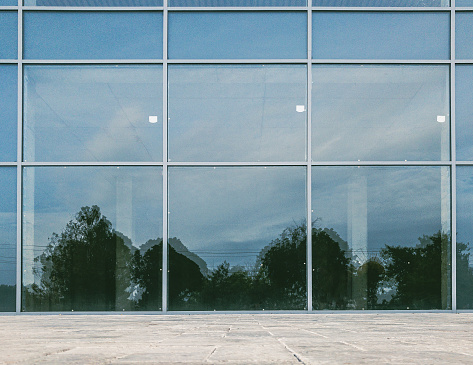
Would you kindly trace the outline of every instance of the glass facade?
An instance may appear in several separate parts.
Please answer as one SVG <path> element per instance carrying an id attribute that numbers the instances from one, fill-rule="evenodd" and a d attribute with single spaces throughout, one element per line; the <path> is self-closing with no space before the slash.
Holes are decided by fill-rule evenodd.
<path id="1" fill-rule="evenodd" d="M 473 198 L 473 93 L 473 2 L 469 0 L 257 0 L 0 0 L 0 286 L 0 312 L 194 312 L 198 311 L 473 310 Z"/>

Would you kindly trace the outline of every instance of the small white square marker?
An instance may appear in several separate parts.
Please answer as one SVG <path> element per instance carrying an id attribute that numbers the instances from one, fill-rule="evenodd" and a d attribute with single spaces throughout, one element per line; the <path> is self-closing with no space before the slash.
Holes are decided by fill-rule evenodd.
<path id="1" fill-rule="evenodd" d="M 305 106 L 303 105 L 296 105 L 296 112 L 297 112 L 301 113 L 305 111 Z"/>
<path id="2" fill-rule="evenodd" d="M 438 115 L 437 118 L 437 122 L 442 123 L 444 123 L 446 121 L 446 117 L 441 115 Z"/>
<path id="3" fill-rule="evenodd" d="M 154 124 L 158 122 L 158 117 L 156 116 L 149 116 L 149 123 L 150 123 Z"/>

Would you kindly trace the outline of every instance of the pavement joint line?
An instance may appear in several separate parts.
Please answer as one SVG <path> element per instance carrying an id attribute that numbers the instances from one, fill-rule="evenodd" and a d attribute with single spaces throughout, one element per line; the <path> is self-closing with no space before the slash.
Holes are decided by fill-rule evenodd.
<path id="1" fill-rule="evenodd" d="M 320 334 L 316 332 L 305 329 L 300 329 L 303 331 L 305 331 L 318 336 L 328 339 L 328 337 L 324 335 Z"/>
<path id="2" fill-rule="evenodd" d="M 339 341 L 339 343 L 347 345 L 352 347 L 358 350 L 363 352 L 367 352 L 367 350 L 361 347 L 345 341 Z"/>
<path id="3" fill-rule="evenodd" d="M 216 352 L 217 348 L 218 347 L 214 347 L 214 348 L 210 353 L 205 359 L 204 361 L 207 362 L 209 362 L 210 357 Z"/>

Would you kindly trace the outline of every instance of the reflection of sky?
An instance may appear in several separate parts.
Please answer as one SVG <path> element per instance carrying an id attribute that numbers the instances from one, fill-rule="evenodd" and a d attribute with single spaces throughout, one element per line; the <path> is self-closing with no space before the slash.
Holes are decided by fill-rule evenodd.
<path id="1" fill-rule="evenodd" d="M 25 160 L 30 161 L 153 161 L 162 160 L 162 66 L 27 66 L 25 70 L 25 130 L 24 134 L 25 146 Z M 158 124 L 149 124 L 149 115 L 158 116 Z"/>
<path id="2" fill-rule="evenodd" d="M 174 161 L 305 161 L 306 112 L 296 113 L 296 106 L 301 105 L 306 108 L 307 73 L 305 66 L 255 65 L 240 66 L 218 65 L 206 65 L 202 66 L 170 66 L 169 71 L 169 158 Z"/>
<path id="3" fill-rule="evenodd" d="M 231 264 L 253 265 L 260 250 L 280 235 L 285 228 L 301 223 L 305 216 L 305 167 L 273 167 L 195 168 L 171 168 L 169 174 L 169 237 L 177 237 L 191 251 L 202 257 L 207 263 L 210 269 L 226 260 Z"/>
<path id="4" fill-rule="evenodd" d="M 350 244 L 350 221 L 366 222 L 367 226 L 353 228 L 352 232 L 362 232 L 367 229 L 367 251 L 378 251 L 387 245 L 414 246 L 419 243 L 418 238 L 424 235 L 431 235 L 441 230 L 447 233 L 450 229 L 450 195 L 450 178 L 447 167 L 312 167 L 312 219 L 316 221 L 315 228 L 332 228 L 345 240 Z M 359 207 L 349 208 L 350 199 L 358 202 Z M 351 212 L 355 215 L 365 215 L 364 217 L 350 216 Z"/>
<path id="5" fill-rule="evenodd" d="M 14 285 L 16 280 L 16 194 L 16 169 L 8 167 L 0 167 L 0 189 L 1 193 L 0 206 L 0 285 Z"/>
<path id="6" fill-rule="evenodd" d="M 469 12 L 460 12 L 456 13 L 455 22 L 455 55 L 457 59 L 469 59 L 473 58 L 473 48 L 472 44 L 473 40 L 473 13 Z"/>
<path id="7" fill-rule="evenodd" d="M 13 65 L 0 65 L 0 161 L 16 161 L 17 140 L 16 136 L 17 132 L 17 87 L 18 83 L 17 74 L 17 67 Z"/>
<path id="8" fill-rule="evenodd" d="M 48 239 L 53 232 L 60 234 L 68 223 L 82 207 L 96 205 L 100 207 L 102 213 L 112 224 L 114 229 L 122 233 L 129 238 L 135 246 L 139 246 L 148 240 L 162 237 L 162 168 L 151 167 L 39 167 L 25 169 L 24 194 L 24 225 L 23 229 L 24 239 L 24 261 L 26 269 L 30 270 L 33 258 L 40 254 L 49 243 Z M 32 280 L 27 272 L 25 281 Z"/>
<path id="9" fill-rule="evenodd" d="M 25 12 L 23 25 L 24 33 L 24 57 L 31 59 L 162 59 L 162 13 L 156 12 Z"/>
<path id="10" fill-rule="evenodd" d="M 322 59 L 449 59 L 450 23 L 450 13 L 418 12 L 403 13 L 397 12 L 313 12 L 313 58 Z"/>
<path id="11" fill-rule="evenodd" d="M 27 6 L 99 6 L 103 7 L 128 6 L 163 6 L 163 0 L 25 0 L 24 3 Z"/>
<path id="12" fill-rule="evenodd" d="M 455 68 L 456 76 L 456 105 L 456 128 L 456 144 L 457 160 L 469 160 L 473 159 L 473 131 L 472 127 L 473 119 L 473 106 L 472 102 L 473 98 L 473 88 L 471 87 L 473 80 L 473 66 L 460 65 Z"/>
<path id="13" fill-rule="evenodd" d="M 473 266 L 473 223 L 472 219 L 473 215 L 473 172 L 471 167 L 461 166 L 457 168 L 457 183 L 456 187 L 457 195 L 457 208 L 456 212 L 457 224 L 457 242 L 466 243 L 470 243 L 470 266 Z"/>
<path id="14" fill-rule="evenodd" d="M 252 59 L 261 58 L 288 59 L 307 58 L 307 15 L 303 12 L 178 12 L 169 14 L 169 57 L 180 59 L 221 59 L 225 58 L 236 59 Z"/>
<path id="15" fill-rule="evenodd" d="M 17 46 L 17 39 L 18 29 L 17 31 L 18 17 L 17 12 L 12 11 L 8 12 L 4 11 L 0 11 L 0 58 L 9 59 L 16 59 L 18 55 Z"/>
<path id="16" fill-rule="evenodd" d="M 206 7 L 214 7 L 218 6 L 231 7 L 252 7 L 275 6 L 307 6 L 307 0 L 168 0 L 168 5 L 178 7 L 195 7 L 199 6 Z"/>
<path id="17" fill-rule="evenodd" d="M 312 116 L 312 159 L 348 161 L 359 160 L 445 160 L 449 158 L 449 66 L 375 66 L 371 65 L 351 66 L 338 66 L 313 66 Z M 446 118 L 445 123 L 438 123 L 436 118 L 440 115 Z"/>

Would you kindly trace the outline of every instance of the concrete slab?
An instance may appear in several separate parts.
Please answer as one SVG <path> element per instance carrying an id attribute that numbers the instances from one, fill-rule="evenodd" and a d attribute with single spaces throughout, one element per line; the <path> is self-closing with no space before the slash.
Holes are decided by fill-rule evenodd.
<path id="1" fill-rule="evenodd" d="M 384 314 L 358 313 L 323 314 L 212 314 L 206 315 L 35 315 L 0 316 L 0 364 L 221 364 L 408 364 L 417 363 L 440 364 L 446 363 L 473 364 L 473 313 L 388 313 Z"/>

